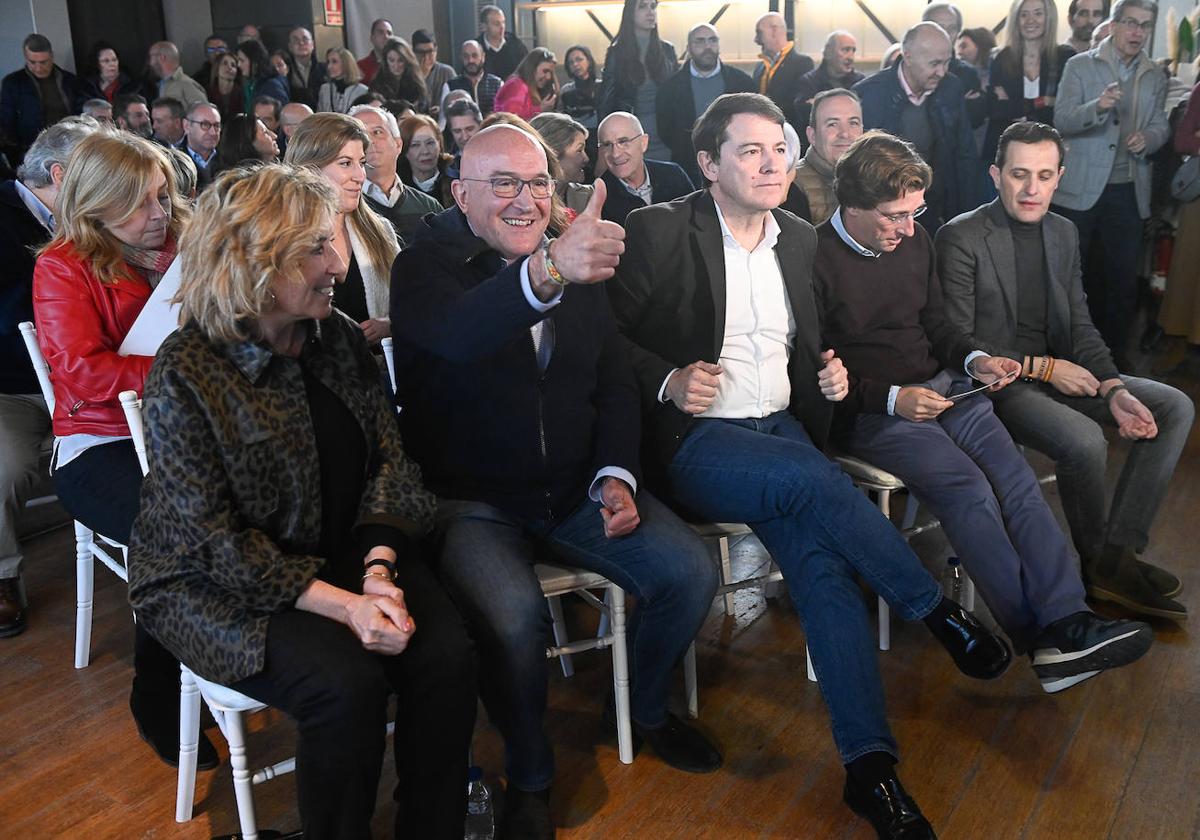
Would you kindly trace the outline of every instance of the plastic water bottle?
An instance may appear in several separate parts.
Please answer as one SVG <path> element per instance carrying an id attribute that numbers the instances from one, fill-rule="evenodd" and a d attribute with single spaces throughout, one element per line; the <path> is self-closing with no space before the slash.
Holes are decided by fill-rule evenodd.
<path id="1" fill-rule="evenodd" d="M 467 810 L 464 826 L 465 830 L 464 840 L 494 840 L 494 821 L 493 804 L 487 787 L 483 781 L 482 769 L 477 766 L 472 766 L 469 771 L 468 782 Z"/>
<path id="2" fill-rule="evenodd" d="M 961 565 L 959 558 L 955 556 L 950 556 L 947 562 L 947 566 L 942 576 L 942 589 L 944 596 L 954 601 L 970 612 L 974 609 L 974 587 L 972 582 Z"/>

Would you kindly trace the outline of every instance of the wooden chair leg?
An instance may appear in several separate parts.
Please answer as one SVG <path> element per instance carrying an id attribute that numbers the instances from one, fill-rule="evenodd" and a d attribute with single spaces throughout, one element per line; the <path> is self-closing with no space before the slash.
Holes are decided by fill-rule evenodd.
<path id="1" fill-rule="evenodd" d="M 94 564 L 91 547 L 94 536 L 92 531 L 77 521 L 74 524 L 76 540 L 77 601 L 75 659 L 74 668 L 79 669 L 87 667 L 90 657 L 90 642 L 93 606 L 94 584 Z"/>
<path id="2" fill-rule="evenodd" d="M 614 584 L 610 584 L 613 641 L 612 654 L 619 758 L 622 763 L 631 765 L 633 758 L 632 733 L 630 711 L 630 686 L 626 640 L 625 592 Z"/>
<path id="3" fill-rule="evenodd" d="M 180 723 L 176 813 L 175 818 L 178 823 L 189 822 L 193 815 L 196 775 L 197 771 L 197 753 L 200 724 L 200 696 L 198 688 L 190 673 L 181 666 L 180 683 Z"/>
<path id="4" fill-rule="evenodd" d="M 561 604 L 560 596 L 553 596 L 547 599 L 549 611 L 552 619 L 552 629 L 556 647 L 566 645 L 569 641 Z M 570 654 L 563 654 L 559 656 L 560 664 L 564 677 L 573 677 L 574 669 Z"/>

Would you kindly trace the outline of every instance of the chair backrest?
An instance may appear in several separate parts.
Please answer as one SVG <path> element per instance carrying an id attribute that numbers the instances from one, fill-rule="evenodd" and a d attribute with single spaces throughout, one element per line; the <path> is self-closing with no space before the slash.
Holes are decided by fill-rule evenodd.
<path id="1" fill-rule="evenodd" d="M 50 413 L 53 417 L 55 401 L 48 365 L 37 341 L 37 333 L 35 325 L 31 322 L 26 321 L 19 324 L 19 329 L 22 335 L 44 398 Z"/>
<path id="2" fill-rule="evenodd" d="M 148 463 L 145 442 L 145 436 L 141 410 L 141 402 L 136 391 L 126 390 L 119 393 L 119 398 L 129 429 L 143 475 L 148 474 Z"/>
<path id="3" fill-rule="evenodd" d="M 394 394 L 396 387 L 396 379 L 394 366 L 393 349 L 393 343 L 391 337 L 385 337 L 380 341 L 381 348 L 384 355 L 390 384 Z"/>

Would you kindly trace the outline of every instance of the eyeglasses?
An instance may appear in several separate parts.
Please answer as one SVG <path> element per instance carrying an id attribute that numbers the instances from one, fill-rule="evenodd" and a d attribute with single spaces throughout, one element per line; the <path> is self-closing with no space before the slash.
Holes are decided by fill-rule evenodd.
<path id="1" fill-rule="evenodd" d="M 202 131 L 210 131 L 215 129 L 218 130 L 221 128 L 221 122 L 216 122 L 204 121 L 187 118 L 187 122 L 200 127 Z"/>
<path id="2" fill-rule="evenodd" d="M 927 209 L 927 205 L 922 205 L 913 211 L 904 213 L 892 214 L 887 214 L 883 213 L 877 209 L 875 211 L 881 218 L 890 224 L 895 225 L 900 225 L 911 219 L 914 220 L 923 214 Z"/>
<path id="3" fill-rule="evenodd" d="M 644 132 L 628 138 L 618 138 L 617 140 L 604 142 L 598 144 L 598 151 L 606 153 L 610 152 L 615 148 L 621 151 L 627 150 L 632 142 L 644 136 Z"/>
<path id="4" fill-rule="evenodd" d="M 1154 20 L 1140 22 L 1133 18 L 1125 17 L 1116 22 L 1130 30 L 1139 29 L 1143 32 L 1151 32 L 1154 28 Z"/>
<path id="5" fill-rule="evenodd" d="M 530 179 L 523 179 L 507 176 L 499 176 L 487 179 L 459 177 L 463 181 L 472 181 L 490 184 L 491 190 L 496 197 L 511 199 L 516 198 L 528 184 L 531 197 L 535 199 L 547 199 L 553 195 L 556 184 L 555 178 L 540 176 Z"/>

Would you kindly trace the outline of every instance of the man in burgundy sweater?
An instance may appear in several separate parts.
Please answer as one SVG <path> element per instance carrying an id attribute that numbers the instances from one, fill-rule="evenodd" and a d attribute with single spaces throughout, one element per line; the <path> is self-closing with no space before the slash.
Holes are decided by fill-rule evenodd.
<path id="1" fill-rule="evenodd" d="M 1022 373 L 1019 361 L 974 350 L 966 336 L 945 319 L 932 242 L 914 218 L 921 213 L 933 173 L 911 144 L 881 131 L 871 131 L 858 139 L 836 164 L 836 187 L 839 209 L 820 227 L 813 274 L 825 345 L 832 348 L 849 370 L 850 394 L 835 408 L 835 437 L 849 452 L 899 476 L 940 521 L 994 616 L 1018 652 L 1029 652 L 1036 675 L 1047 692 L 1061 691 L 1104 670 L 1134 661 L 1147 650 L 1153 639 L 1151 628 L 1142 622 L 1103 620 L 1088 610 L 1075 556 L 1045 501 L 1035 475 L 982 394 L 967 395 L 979 380 L 997 391 Z"/>

